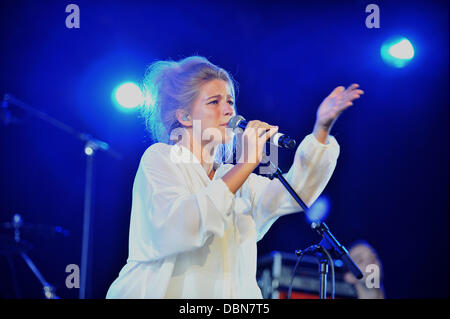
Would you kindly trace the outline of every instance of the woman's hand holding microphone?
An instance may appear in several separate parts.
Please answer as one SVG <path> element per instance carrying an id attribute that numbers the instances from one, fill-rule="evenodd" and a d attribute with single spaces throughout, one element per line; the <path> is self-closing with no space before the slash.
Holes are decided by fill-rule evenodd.
<path id="1" fill-rule="evenodd" d="M 254 121 L 249 121 L 241 137 L 242 141 L 239 159 L 236 165 L 225 174 L 222 178 L 230 190 L 234 194 L 239 189 L 248 177 L 259 164 L 261 162 L 266 142 L 278 131 L 278 126 L 273 126 L 261 121 L 253 120 Z"/>
<path id="2" fill-rule="evenodd" d="M 254 169 L 258 166 L 262 159 L 263 155 L 263 151 L 266 143 L 278 130 L 278 126 L 273 126 L 261 121 L 253 120 L 254 121 L 249 121 L 241 137 L 242 141 L 242 146 L 240 152 L 240 157 L 237 163 L 243 163 Z"/>

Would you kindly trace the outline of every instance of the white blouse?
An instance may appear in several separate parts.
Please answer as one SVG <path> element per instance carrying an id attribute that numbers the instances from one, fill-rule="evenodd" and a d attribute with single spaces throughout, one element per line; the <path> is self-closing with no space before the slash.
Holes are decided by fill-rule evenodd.
<path id="1" fill-rule="evenodd" d="M 106 298 L 263 298 L 256 281 L 257 241 L 261 239 L 278 217 L 302 210 L 277 178 L 271 179 L 252 173 L 234 196 L 221 178 L 234 165 L 230 164 L 219 164 L 212 180 L 192 153 L 186 147 L 157 143 L 150 146 L 143 155 L 134 181 L 129 239 L 129 255 L 126 264 L 108 290 Z M 329 136 L 329 144 L 321 144 L 311 133 L 298 145 L 292 167 L 284 176 L 308 206 L 316 200 L 327 184 L 334 170 L 339 153 L 339 146 L 334 137 Z"/>

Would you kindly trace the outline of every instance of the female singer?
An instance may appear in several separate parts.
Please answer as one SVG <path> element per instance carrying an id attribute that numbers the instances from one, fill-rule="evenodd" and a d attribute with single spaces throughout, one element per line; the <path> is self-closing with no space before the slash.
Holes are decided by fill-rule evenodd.
<path id="1" fill-rule="evenodd" d="M 227 126 L 231 117 L 236 115 L 234 82 L 229 74 L 203 57 L 193 56 L 177 61 L 157 61 L 149 67 L 144 80 L 144 88 L 149 97 L 143 109 L 143 115 L 149 130 L 156 142 L 143 153 L 134 181 L 129 240 L 129 256 L 126 264 L 108 290 L 107 298 L 263 298 L 256 281 L 257 243 L 280 216 L 300 211 L 300 207 L 277 179 L 271 179 L 252 173 L 262 159 L 265 143 L 279 128 L 261 121 L 250 121 L 242 134 L 244 148 L 235 165 L 223 163 L 230 159 L 233 142 L 236 136 Z M 297 147 L 291 168 L 284 176 L 309 207 L 324 189 L 334 170 L 339 152 L 339 145 L 329 133 L 338 116 L 363 93 L 355 83 L 346 89 L 339 85 L 319 106 L 313 131 Z"/>

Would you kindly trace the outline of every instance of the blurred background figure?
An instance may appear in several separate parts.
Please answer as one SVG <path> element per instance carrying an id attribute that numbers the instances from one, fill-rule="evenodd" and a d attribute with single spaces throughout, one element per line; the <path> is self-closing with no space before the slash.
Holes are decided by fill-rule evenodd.
<path id="1" fill-rule="evenodd" d="M 350 284 L 354 285 L 358 299 L 385 299 L 385 294 L 382 282 L 383 278 L 383 271 L 381 262 L 375 249 L 367 242 L 363 240 L 354 241 L 350 246 L 349 251 L 350 258 L 351 257 L 364 274 L 363 278 L 359 280 L 354 277 L 352 273 L 348 272 L 344 275 L 344 280 Z"/>

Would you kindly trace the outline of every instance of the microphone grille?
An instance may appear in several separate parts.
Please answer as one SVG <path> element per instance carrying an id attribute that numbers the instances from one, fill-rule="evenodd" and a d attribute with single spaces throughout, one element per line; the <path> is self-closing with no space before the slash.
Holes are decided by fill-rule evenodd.
<path id="1" fill-rule="evenodd" d="M 235 115 L 237 116 L 234 116 L 229 120 L 228 127 L 234 129 L 238 126 L 241 121 L 245 120 L 245 118 L 239 115 Z"/>

